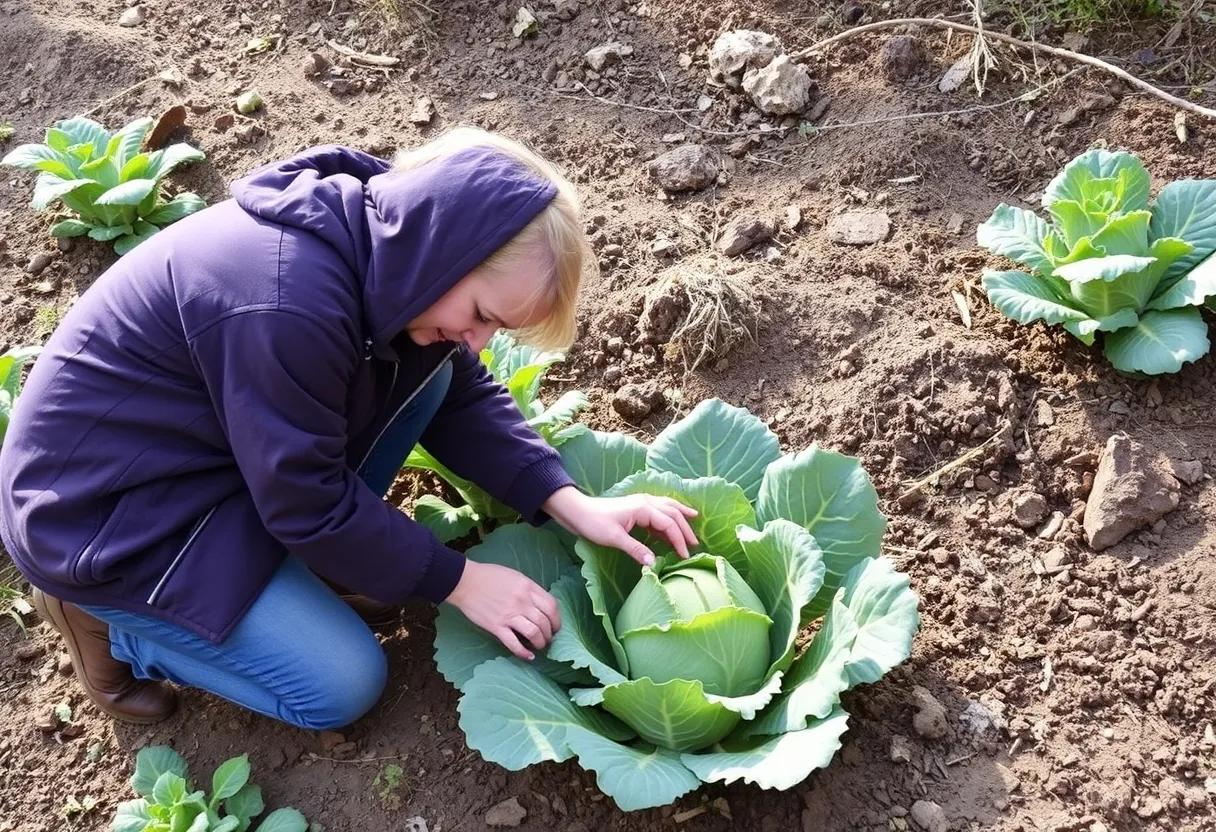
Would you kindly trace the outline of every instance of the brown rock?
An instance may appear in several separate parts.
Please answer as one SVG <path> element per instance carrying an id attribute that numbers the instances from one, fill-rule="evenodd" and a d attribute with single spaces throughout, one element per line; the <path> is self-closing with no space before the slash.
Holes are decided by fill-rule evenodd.
<path id="1" fill-rule="evenodd" d="M 929 739 L 941 739 L 948 734 L 949 729 L 946 709 L 927 689 L 921 686 L 915 686 L 912 692 L 914 704 L 917 710 L 913 717 L 913 728 L 919 736 Z"/>
<path id="2" fill-rule="evenodd" d="M 700 190 L 714 183 L 717 179 L 719 164 L 717 153 L 707 146 L 697 144 L 685 144 L 663 154 L 652 161 L 649 166 L 650 176 L 665 190 L 671 192 L 693 191 Z"/>
<path id="3" fill-rule="evenodd" d="M 346 737 L 341 733 L 333 731 L 322 731 L 319 736 L 321 746 L 324 751 L 329 752 L 339 745 L 346 742 Z"/>
<path id="4" fill-rule="evenodd" d="M 656 382 L 651 381 L 641 384 L 627 384 L 618 390 L 612 401 L 613 408 L 623 419 L 634 424 L 638 424 L 653 412 L 662 410 L 666 403 L 665 397 Z"/>
<path id="5" fill-rule="evenodd" d="M 911 817 L 915 825 L 926 832 L 949 832 L 949 822 L 941 806 L 935 802 L 924 800 L 917 800 L 911 808 Z"/>
<path id="6" fill-rule="evenodd" d="M 1134 530 L 1152 524 L 1179 505 L 1180 486 L 1167 461 L 1144 448 L 1123 433 L 1110 438 L 1105 446 L 1085 509 L 1083 524 L 1087 540 L 1093 549 L 1100 550 L 1116 544 Z"/>
<path id="7" fill-rule="evenodd" d="M 827 235 L 831 241 L 848 245 L 871 245 L 885 240 L 892 230 L 889 216 L 884 212 L 862 211 L 842 213 L 832 218 L 827 225 Z"/>
<path id="8" fill-rule="evenodd" d="M 1182 483 L 1186 485 L 1194 485 L 1202 481 L 1204 474 L 1204 467 L 1202 462 L 1198 460 L 1172 460 L 1171 465 L 1174 476 Z"/>
<path id="9" fill-rule="evenodd" d="M 927 49 L 919 39 L 909 35 L 897 35 L 887 40 L 882 47 L 881 56 L 884 73 L 888 79 L 894 82 L 903 82 L 908 80 L 918 72 L 928 61 L 930 56 Z"/>
<path id="10" fill-rule="evenodd" d="M 1046 499 L 1040 494 L 1033 492 L 1027 492 L 1016 495 L 1013 500 L 1012 515 L 1014 522 L 1023 529 L 1030 529 L 1036 526 L 1047 517 L 1049 509 Z"/>
<path id="11" fill-rule="evenodd" d="M 722 232 L 717 244 L 720 251 L 727 256 L 734 256 L 744 252 L 757 244 L 771 239 L 776 232 L 776 224 L 771 219 L 746 216 L 740 216 L 731 221 Z"/>
<path id="12" fill-rule="evenodd" d="M 512 797 L 495 805 L 488 810 L 484 819 L 486 825 L 493 827 L 518 827 L 527 815 L 527 811 L 519 802 L 518 797 Z"/>

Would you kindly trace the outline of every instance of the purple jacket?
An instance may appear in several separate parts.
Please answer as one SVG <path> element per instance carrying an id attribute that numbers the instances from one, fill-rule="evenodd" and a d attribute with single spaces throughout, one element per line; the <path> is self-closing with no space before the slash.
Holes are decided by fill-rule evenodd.
<path id="1" fill-rule="evenodd" d="M 289 552 L 327 579 L 386 603 L 420 595 L 437 602 L 447 596 L 461 576 L 465 558 L 367 488 L 354 471 L 400 403 L 454 350 L 454 343 L 420 348 L 399 336 L 406 324 L 535 217 L 552 200 L 554 188 L 493 151 L 475 148 L 407 173 L 391 173 L 386 162 L 351 149 L 327 145 L 260 169 L 233 185 L 234 197 L 174 224 L 124 257 L 97 280 L 66 315 L 32 369 L 0 452 L 0 538 L 29 582 L 62 599 L 155 615 L 215 641 L 223 640 Z M 511 398 L 466 348 L 454 352 L 452 387 L 421 442 L 442 462 L 536 522 L 550 493 L 571 482 L 555 453 L 527 426 Z"/>

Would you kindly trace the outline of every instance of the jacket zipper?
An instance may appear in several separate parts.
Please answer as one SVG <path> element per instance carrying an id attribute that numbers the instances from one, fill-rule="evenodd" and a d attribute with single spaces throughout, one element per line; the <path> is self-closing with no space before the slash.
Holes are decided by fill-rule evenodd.
<path id="1" fill-rule="evenodd" d="M 218 507 L 218 504 L 210 509 L 195 526 L 185 543 L 176 555 L 148 598 L 146 603 L 151 606 L 155 604 L 171 575 L 175 572 L 184 556 L 190 548 L 205 525 L 210 519 Z"/>
<path id="2" fill-rule="evenodd" d="M 451 349 L 405 399 L 383 426 L 374 439 L 355 469 L 357 471 L 361 469 L 384 434 L 400 414 L 413 400 L 460 348 L 456 347 Z M 390 388 L 390 399 L 392 394 L 392 389 L 395 385 L 399 365 L 395 363 L 394 368 L 393 384 Z"/>

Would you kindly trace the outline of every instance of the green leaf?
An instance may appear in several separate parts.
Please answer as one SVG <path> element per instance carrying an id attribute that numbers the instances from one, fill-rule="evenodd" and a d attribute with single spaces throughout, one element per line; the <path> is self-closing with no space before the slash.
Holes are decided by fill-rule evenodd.
<path id="1" fill-rule="evenodd" d="M 595 709 L 576 706 L 556 683 L 515 659 L 502 657 L 480 665 L 467 685 L 458 705 L 460 727 L 465 733 L 469 747 L 480 752 L 483 758 L 513 771 L 547 760 L 560 762 L 574 755 L 565 740 L 567 726 L 574 725 L 615 740 L 628 740 L 633 733 L 614 718 Z"/>
<path id="2" fill-rule="evenodd" d="M 145 798 L 151 798 L 156 783 L 163 773 L 170 772 L 184 778 L 187 772 L 187 763 L 176 751 L 166 746 L 152 746 L 140 750 L 136 756 L 136 765 L 131 784 L 136 793 Z"/>
<path id="3" fill-rule="evenodd" d="M 565 441 L 558 450 L 564 467 L 578 486 L 592 496 L 598 496 L 628 476 L 644 469 L 646 462 L 646 446 L 632 437 L 617 433 L 606 433 L 588 430 Z"/>
<path id="4" fill-rule="evenodd" d="M 115 816 L 110 826 L 110 832 L 141 832 L 153 821 L 148 809 L 148 802 L 145 798 L 120 802 L 117 807 Z"/>
<path id="5" fill-rule="evenodd" d="M 74 219 L 66 219 L 52 225 L 50 229 L 51 236 L 62 238 L 78 237 L 88 233 L 93 227 L 91 224 Z"/>
<path id="6" fill-rule="evenodd" d="M 0 165 L 16 167 L 31 170 L 42 170 L 65 179 L 73 178 L 71 171 L 65 163 L 63 153 L 45 144 L 28 143 L 17 146 L 0 160 Z M 59 169 L 65 171 L 60 174 Z M 50 163 L 50 168 L 46 167 Z"/>
<path id="7" fill-rule="evenodd" d="M 849 570 L 862 559 L 878 556 L 887 521 L 879 510 L 877 494 L 868 476 L 856 458 L 820 449 L 816 444 L 809 449 L 784 457 L 770 465 L 766 471 L 756 508 L 757 519 L 763 523 L 777 519 L 790 520 L 809 531 L 821 548 L 826 569 L 823 584 L 810 606 L 813 615 L 824 611 Z"/>
<path id="8" fill-rule="evenodd" d="M 597 681 L 606 686 L 626 679 L 615 667 L 616 658 L 613 646 L 596 615 L 580 575 L 566 575 L 553 584 L 550 589 L 558 604 L 562 625 L 551 641 L 547 651 L 548 657 L 556 661 L 569 663 L 575 668 L 587 668 Z"/>
<path id="9" fill-rule="evenodd" d="M 67 151 L 69 147 L 75 143 L 70 135 L 56 127 L 52 127 L 47 129 L 45 142 L 48 147 L 58 151 Z"/>
<path id="10" fill-rule="evenodd" d="M 170 202 L 157 205 L 145 218 L 149 222 L 163 226 L 181 219 L 206 207 L 205 201 L 195 193 L 187 192 L 176 195 Z"/>
<path id="11" fill-rule="evenodd" d="M 1088 317 L 1084 312 L 1070 306 L 1056 295 L 1049 284 L 1040 277 L 1020 271 L 998 271 L 985 270 L 981 280 L 990 301 L 997 310 L 1015 321 L 1025 324 L 1041 319 L 1048 324 L 1056 324 L 1071 320 L 1080 320 Z"/>
<path id="12" fill-rule="evenodd" d="M 1148 234 L 1151 212 L 1144 210 L 1114 216 L 1091 239 L 1092 245 L 1103 250 L 1106 255 L 1142 255 L 1149 250 Z"/>
<path id="13" fill-rule="evenodd" d="M 652 625 L 617 634 L 628 658 L 630 675 L 635 678 L 646 676 L 658 683 L 692 678 L 703 684 L 706 692 L 726 697 L 737 697 L 752 693 L 761 687 L 772 661 L 768 648 L 771 619 L 765 614 L 749 609 L 727 606 L 702 613 L 689 620 L 677 620 L 665 625 Z"/>
<path id="14" fill-rule="evenodd" d="M 580 411 L 589 405 L 589 401 L 586 395 L 580 391 L 567 391 L 551 406 L 542 410 L 538 415 L 528 419 L 529 426 L 540 433 L 550 445 L 556 446 L 562 443 L 554 436 L 560 429 L 570 424 Z"/>
<path id="15" fill-rule="evenodd" d="M 1125 372 L 1138 372 L 1152 375 L 1178 372 L 1184 363 L 1197 360 L 1207 353 L 1210 347 L 1206 325 L 1198 307 L 1146 312 L 1140 319 L 1136 326 L 1105 335 L 1104 353 L 1114 367 Z"/>
<path id="16" fill-rule="evenodd" d="M 55 127 L 69 136 L 73 146 L 78 145 L 91 145 L 94 152 L 107 146 L 110 140 L 110 135 L 100 123 L 84 117 L 76 117 L 56 123 Z"/>
<path id="17" fill-rule="evenodd" d="M 213 774 L 212 787 L 212 804 L 217 805 L 219 801 L 235 795 L 248 781 L 250 774 L 250 764 L 246 753 L 228 760 L 221 764 Z"/>
<path id="18" fill-rule="evenodd" d="M 430 494 L 421 496 L 415 503 L 414 519 L 433 532 L 440 542 L 445 543 L 466 535 L 477 526 L 478 518 L 472 507 L 467 504 L 459 507 L 453 507 L 440 498 Z"/>
<path id="19" fill-rule="evenodd" d="M 124 225 L 108 226 L 102 225 L 100 226 L 92 226 L 88 232 L 88 236 L 92 239 L 98 241 L 105 242 L 113 240 L 128 234 L 134 233 L 132 225 Z"/>
<path id="20" fill-rule="evenodd" d="M 822 553 L 817 542 L 805 529 L 788 520 L 776 519 L 768 522 L 762 531 L 740 526 L 737 531 L 749 568 L 748 584 L 756 593 L 773 622 L 770 632 L 770 653 L 773 669 L 785 670 L 793 659 L 794 641 L 799 629 L 804 609 L 816 595 L 823 583 L 825 572 Z"/>
<path id="21" fill-rule="evenodd" d="M 1049 210 L 1058 230 L 1058 234 L 1066 249 L 1072 250 L 1079 243 L 1100 231 L 1109 219 L 1109 214 L 1102 212 L 1088 213 L 1083 205 L 1071 200 L 1061 200 L 1050 206 Z"/>
<path id="22" fill-rule="evenodd" d="M 154 120 L 150 117 L 144 117 L 131 122 L 123 127 L 114 137 L 118 141 L 115 153 L 116 164 L 121 171 L 126 163 L 140 153 L 140 149 L 146 135 L 152 127 Z"/>
<path id="23" fill-rule="evenodd" d="M 564 574 L 573 572 L 574 566 L 558 538 L 549 531 L 523 524 L 499 527 L 466 553 L 469 559 L 484 563 L 491 563 L 516 569 L 547 589 Z M 451 604 L 442 604 L 436 622 L 435 657 L 438 669 L 447 681 L 463 691 L 479 665 L 492 659 L 509 655 L 507 651 L 496 638 L 470 622 Z M 591 680 L 585 672 L 576 671 L 544 656 L 538 656 L 535 661 L 536 667 L 568 683 Z"/>
<path id="24" fill-rule="evenodd" d="M 240 826 L 240 818 L 234 815 L 228 815 L 210 827 L 210 832 L 236 832 Z"/>
<path id="25" fill-rule="evenodd" d="M 177 143 L 149 154 L 149 160 L 146 176 L 158 181 L 180 165 L 204 160 L 206 156 L 203 152 L 184 143 Z"/>
<path id="26" fill-rule="evenodd" d="M 1094 281 L 1110 282 L 1125 276 L 1141 272 L 1149 267 L 1155 262 L 1155 258 L 1147 256 L 1119 255 L 1083 259 L 1058 266 L 1055 275 L 1073 283 L 1084 283 Z"/>
<path id="27" fill-rule="evenodd" d="M 638 733 L 643 739 L 657 746 L 677 751 L 705 748 L 726 736 L 740 721 L 739 715 L 707 698 L 702 682 L 697 679 L 673 679 L 660 683 L 644 677 L 608 686 L 603 691 L 603 707 Z"/>
<path id="28" fill-rule="evenodd" d="M 657 747 L 645 749 L 618 743 L 576 726 L 571 726 L 566 729 L 566 742 L 577 757 L 581 767 L 596 772 L 596 782 L 601 791 L 611 797 L 623 812 L 668 805 L 700 786 L 701 782 L 681 761 L 677 753 Z"/>
<path id="29" fill-rule="evenodd" d="M 1164 291 L 1152 299 L 1148 305 L 1148 309 L 1165 310 L 1202 304 L 1209 297 L 1216 295 L 1216 254 L 1209 257 Z"/>
<path id="30" fill-rule="evenodd" d="M 838 704 L 840 695 L 849 687 L 849 677 L 846 669 L 858 631 L 858 626 L 850 610 L 836 597 L 824 618 L 821 627 L 805 652 L 794 661 L 784 678 L 783 691 L 754 721 L 741 726 L 743 736 L 782 734 L 806 728 L 809 719 L 826 717 Z"/>
<path id="31" fill-rule="evenodd" d="M 1195 247 L 1190 253 L 1174 261 L 1165 272 L 1163 279 L 1170 280 L 1180 277 L 1216 251 L 1216 179 L 1202 180 L 1180 180 L 1167 184 L 1161 191 L 1154 205 L 1150 233 L 1154 240 L 1170 237 L 1179 238 Z"/>
<path id="32" fill-rule="evenodd" d="M 1087 319 L 1069 323 L 1074 323 L 1076 328 L 1076 334 L 1082 338 L 1090 336 L 1096 332 L 1116 331 L 1123 328 L 1136 325 L 1139 320 L 1139 316 L 1133 309 L 1126 307 L 1100 319 Z"/>
<path id="33" fill-rule="evenodd" d="M 843 587 L 842 603 L 848 608 L 858 628 L 846 669 L 851 685 L 876 682 L 891 669 L 906 660 L 911 653 L 913 639 L 919 628 L 918 598 L 911 590 L 908 576 L 896 570 L 888 558 L 877 558 L 860 564 L 851 572 Z"/>
<path id="34" fill-rule="evenodd" d="M 746 577 L 747 564 L 735 530 L 739 524 L 756 526 L 756 515 L 742 487 L 716 476 L 684 479 L 673 473 L 647 470 L 629 476 L 607 491 L 603 496 L 620 496 L 642 493 L 670 497 L 696 510 L 699 514 L 688 521 L 699 542 L 692 550 L 709 552 L 725 557 Z M 657 555 L 671 554 L 672 550 L 666 540 L 650 534 L 645 541 Z"/>
<path id="35" fill-rule="evenodd" d="M 119 205 L 130 206 L 137 205 L 150 193 L 157 188 L 157 181 L 153 179 L 134 179 L 112 187 L 98 197 L 94 202 L 99 205 Z"/>
<path id="36" fill-rule="evenodd" d="M 259 823 L 256 832 L 307 832 L 308 822 L 302 813 L 295 808 L 285 807 L 274 811 Z"/>
<path id="37" fill-rule="evenodd" d="M 159 229 L 155 226 L 143 221 L 136 221 L 133 227 L 133 233 L 116 239 L 113 248 L 118 255 L 124 255 L 134 248 L 154 235 Z"/>
<path id="38" fill-rule="evenodd" d="M 788 789 L 805 779 L 815 769 L 827 766 L 841 745 L 841 737 L 847 728 L 847 714 L 838 708 L 826 718 L 812 721 L 806 728 L 754 743 L 741 750 L 681 755 L 681 761 L 703 781 L 729 784 L 741 779 L 765 788 Z"/>
<path id="39" fill-rule="evenodd" d="M 247 783 L 233 795 L 224 801 L 224 809 L 227 814 L 237 818 L 241 829 L 247 828 L 249 819 L 262 813 L 266 807 L 260 787 L 251 783 Z"/>
<path id="40" fill-rule="evenodd" d="M 152 791 L 152 798 L 157 804 L 170 806 L 179 802 L 186 794 L 187 785 L 184 777 L 172 771 L 165 771 L 155 781 Z"/>
<path id="41" fill-rule="evenodd" d="M 595 545 L 580 539 L 575 543 L 575 552 L 583 562 L 580 572 L 594 613 L 600 620 L 606 636 L 616 658 L 616 667 L 627 676 L 629 672 L 628 661 L 622 645 L 616 637 L 614 622 L 626 598 L 641 576 L 640 566 L 627 555 L 615 548 Z"/>
<path id="42" fill-rule="evenodd" d="M 210 825 L 208 816 L 204 811 L 194 816 L 192 821 L 187 828 L 187 832 L 207 832 Z"/>
<path id="43" fill-rule="evenodd" d="M 778 438 L 755 416 L 745 409 L 734 407 L 718 399 L 710 399 L 700 403 L 683 419 L 671 424 L 658 435 L 647 453 L 647 467 L 652 470 L 670 472 L 682 478 L 720 477 L 739 486 L 750 501 L 756 499 L 765 467 L 781 456 Z"/>
<path id="44" fill-rule="evenodd" d="M 36 181 L 31 206 L 37 210 L 45 210 L 52 202 L 87 186 L 96 185 L 91 179 L 76 179 L 64 180 L 49 174 L 44 173 L 39 175 Z"/>
<path id="45" fill-rule="evenodd" d="M 995 254 L 1003 256 L 1039 271 L 1050 272 L 1052 259 L 1043 244 L 1051 229 L 1049 224 L 1032 212 L 1001 203 L 996 208 L 990 218 L 977 228 L 977 243 Z"/>
<path id="46" fill-rule="evenodd" d="M 1058 201 L 1070 200 L 1085 206 L 1087 210 L 1101 209 L 1106 213 L 1137 211 L 1147 208 L 1151 181 L 1148 172 L 1135 155 L 1123 151 L 1113 152 L 1095 149 L 1081 155 L 1068 163 L 1046 188 L 1042 201 L 1045 208 L 1049 208 Z"/>

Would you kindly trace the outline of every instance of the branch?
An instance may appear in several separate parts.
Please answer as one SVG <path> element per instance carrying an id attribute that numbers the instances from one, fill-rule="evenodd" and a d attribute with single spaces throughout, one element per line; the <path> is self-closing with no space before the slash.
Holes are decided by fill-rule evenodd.
<path id="1" fill-rule="evenodd" d="M 940 19 L 920 18 L 901 18 L 873 23 L 848 30 L 793 53 L 790 58 L 795 61 L 803 61 L 814 53 L 845 39 L 863 33 L 911 25 L 935 27 L 957 30 L 1000 41 L 1021 49 L 1043 52 L 1057 57 L 1082 63 L 1098 68 L 1121 79 L 1178 108 L 1216 120 L 1216 111 L 1175 96 L 1111 64 L 1088 55 L 1035 42 L 1028 42 L 1007 35 L 986 30 L 982 31 L 973 26 Z"/>
<path id="2" fill-rule="evenodd" d="M 377 67 L 396 67 L 401 62 L 399 57 L 374 54 L 356 51 L 331 39 L 326 41 L 331 48 L 357 62 L 368 64 Z"/>

